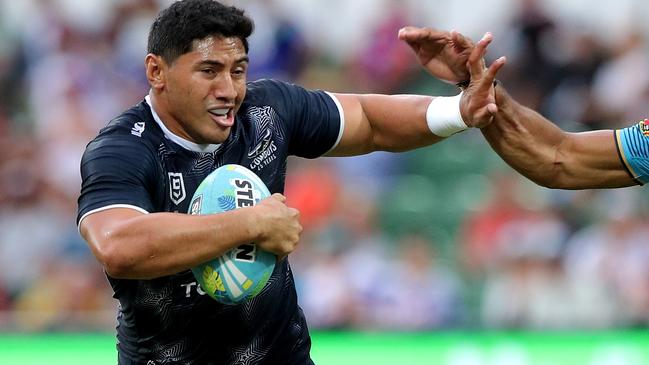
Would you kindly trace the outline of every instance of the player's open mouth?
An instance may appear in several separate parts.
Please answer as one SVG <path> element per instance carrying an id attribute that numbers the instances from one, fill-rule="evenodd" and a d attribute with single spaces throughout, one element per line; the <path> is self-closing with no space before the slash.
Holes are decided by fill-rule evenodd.
<path id="1" fill-rule="evenodd" d="M 223 127 L 231 127 L 234 123 L 233 108 L 215 108 L 208 111 L 213 120 L 219 125 Z"/>

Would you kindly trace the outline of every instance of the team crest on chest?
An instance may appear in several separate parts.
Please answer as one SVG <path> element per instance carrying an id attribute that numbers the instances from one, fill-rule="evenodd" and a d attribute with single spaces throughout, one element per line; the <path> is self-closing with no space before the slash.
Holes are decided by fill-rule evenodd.
<path id="1" fill-rule="evenodd" d="M 181 203 L 186 197 L 186 192 L 183 178 L 182 173 L 178 173 L 168 172 L 169 179 L 170 193 L 170 197 L 173 203 L 177 205 Z"/>

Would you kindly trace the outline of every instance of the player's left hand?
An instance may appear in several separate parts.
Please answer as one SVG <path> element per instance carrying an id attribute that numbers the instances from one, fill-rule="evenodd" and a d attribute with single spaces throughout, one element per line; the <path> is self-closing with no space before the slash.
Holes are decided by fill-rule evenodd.
<path id="1" fill-rule="evenodd" d="M 467 68 L 467 62 L 473 48 L 472 42 L 467 38 L 456 32 L 441 31 L 430 28 L 422 28 L 410 26 L 401 29 L 398 34 L 399 39 L 406 42 L 415 52 L 422 66 L 433 76 L 443 81 L 454 84 L 469 80 L 470 74 Z"/>

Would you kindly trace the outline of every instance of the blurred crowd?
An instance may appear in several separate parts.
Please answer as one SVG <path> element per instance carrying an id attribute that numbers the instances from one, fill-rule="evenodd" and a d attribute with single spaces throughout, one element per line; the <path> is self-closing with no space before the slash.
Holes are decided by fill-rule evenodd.
<path id="1" fill-rule="evenodd" d="M 504 165 L 476 131 L 467 131 L 435 146 L 403 154 L 377 153 L 351 159 L 290 160 L 286 191 L 288 203 L 300 209 L 305 230 L 298 250 L 290 256 L 302 305 L 313 329 L 422 330 L 460 328 L 581 329 L 644 327 L 649 324 L 649 195 L 640 186 L 621 190 L 554 191 L 534 186 Z M 116 306 L 104 274 L 78 233 L 75 220 L 80 181 L 79 161 L 85 145 L 108 121 L 148 93 L 143 67 L 148 28 L 156 13 L 170 2 L 161 0 L 0 0 L 0 327 L 0 331 L 112 330 Z M 569 131 L 624 127 L 649 117 L 649 24 L 639 16 L 649 14 L 649 4 L 642 0 L 555 1 L 511 0 L 467 1 L 319 0 L 252 0 L 229 2 L 247 9 L 257 24 L 251 43 L 250 79 L 271 77 L 332 91 L 389 93 L 451 94 L 458 91 L 423 74 L 410 50 L 395 38 L 399 28 L 408 24 L 460 30 L 475 39 L 490 30 L 496 36 L 488 57 L 509 57 L 499 79 L 519 101 L 539 111 Z"/>

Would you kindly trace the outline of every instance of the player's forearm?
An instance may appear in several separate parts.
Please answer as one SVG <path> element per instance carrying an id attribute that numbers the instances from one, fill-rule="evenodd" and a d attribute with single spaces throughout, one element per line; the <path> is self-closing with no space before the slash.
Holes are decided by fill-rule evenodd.
<path id="1" fill-rule="evenodd" d="M 216 215 L 193 216 L 175 213 L 155 213 L 133 217 L 103 231 L 103 237 L 94 237 L 96 255 L 110 276 L 131 279 L 149 279 L 181 272 L 208 260 L 220 256 L 228 250 L 241 244 L 251 242 L 256 238 L 255 224 L 251 223 L 250 210 L 245 208 Z"/>
<path id="2" fill-rule="evenodd" d="M 628 186 L 636 184 L 627 172 L 618 156 L 613 131 L 605 130 L 577 133 L 569 133 L 562 130 L 538 113 L 519 104 L 509 96 L 502 87 L 496 87 L 497 101 L 499 110 L 492 124 L 482 129 L 484 135 L 494 150 L 510 165 L 529 179 L 544 187 L 567 189 L 608 188 Z"/>
<path id="3" fill-rule="evenodd" d="M 395 152 L 405 151 L 429 145 L 442 140 L 442 138 L 432 133 L 426 122 L 426 112 L 433 98 L 427 96 L 411 95 L 395 95 L 391 96 L 381 95 L 368 95 L 360 98 L 361 103 L 372 130 L 372 138 L 373 150 L 381 150 Z"/>
<path id="4" fill-rule="evenodd" d="M 431 132 L 426 121 L 426 112 L 432 98 L 427 96 L 407 95 L 374 95 L 336 94 L 343 107 L 345 114 L 345 131 L 341 141 L 335 150 L 329 153 L 329 156 L 348 156 L 364 154 L 379 150 L 397 152 L 424 146 L 434 143 L 442 139 Z"/>
<path id="5" fill-rule="evenodd" d="M 493 123 L 481 129 L 483 134 L 493 149 L 512 167 L 531 180 L 542 186 L 551 186 L 557 182 L 563 168 L 562 144 L 566 143 L 566 136 L 565 132 L 536 112 L 519 104 L 508 95 L 502 87 L 496 87 L 496 95 L 499 111 L 494 119 Z"/>

